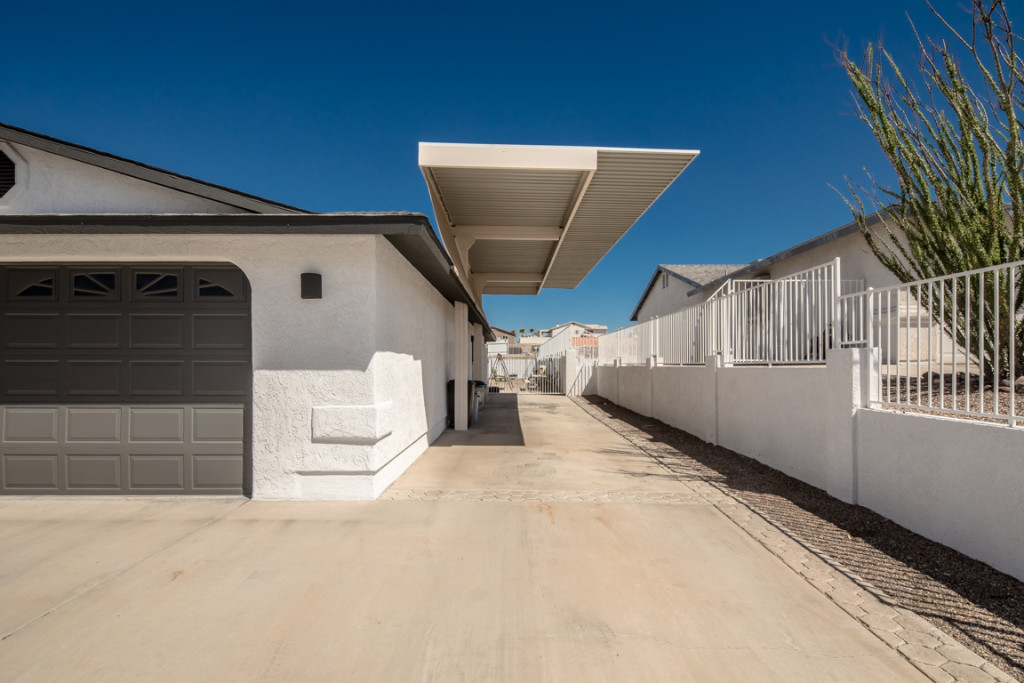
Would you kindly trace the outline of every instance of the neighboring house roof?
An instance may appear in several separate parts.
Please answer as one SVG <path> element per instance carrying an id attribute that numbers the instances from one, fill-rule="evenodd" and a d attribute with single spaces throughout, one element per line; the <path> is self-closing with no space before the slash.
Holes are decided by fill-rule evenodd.
<path id="1" fill-rule="evenodd" d="M 498 336 L 505 335 L 510 337 L 514 339 L 515 337 L 515 333 L 511 331 L 506 330 L 492 326 L 491 329 L 497 337 Z"/>
<path id="2" fill-rule="evenodd" d="M 690 283 L 694 286 L 701 286 L 743 266 L 741 264 L 735 265 L 720 265 L 716 264 L 694 265 L 675 265 L 663 264 L 658 267 L 685 282 Z"/>
<path id="3" fill-rule="evenodd" d="M 33 148 L 186 193 L 233 206 L 252 213 L 277 213 L 302 214 L 310 212 L 299 208 L 193 178 L 170 171 L 9 125 L 0 123 L 0 139 Z"/>
<path id="4" fill-rule="evenodd" d="M 656 269 L 643 293 L 632 314 L 630 320 L 636 321 L 641 308 L 650 294 L 660 274 L 666 273 L 692 287 L 699 287 L 744 266 L 740 265 L 698 264 L 690 265 L 682 265 L 660 264 Z"/>
<path id="5" fill-rule="evenodd" d="M 469 321 L 483 325 L 486 338 L 493 338 L 493 333 L 481 309 L 454 272 L 454 265 L 438 239 L 427 217 L 421 214 L 406 213 L 278 214 L 62 214 L 0 215 L 0 234 L 74 234 L 78 235 L 115 234 L 260 234 L 381 235 L 449 302 L 460 301 L 469 305 Z"/>

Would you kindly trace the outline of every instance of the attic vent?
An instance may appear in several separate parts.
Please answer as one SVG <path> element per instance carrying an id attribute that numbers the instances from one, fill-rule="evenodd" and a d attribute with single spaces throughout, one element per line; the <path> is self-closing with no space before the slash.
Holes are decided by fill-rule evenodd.
<path id="1" fill-rule="evenodd" d="M 7 155 L 0 151 L 0 197 L 5 196 L 14 186 L 16 182 L 16 175 L 15 164 Z"/>

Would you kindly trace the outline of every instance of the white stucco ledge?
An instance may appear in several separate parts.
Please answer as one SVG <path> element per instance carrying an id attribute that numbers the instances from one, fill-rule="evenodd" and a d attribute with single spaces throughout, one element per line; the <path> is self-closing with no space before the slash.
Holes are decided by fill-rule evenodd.
<path id="1" fill-rule="evenodd" d="M 317 443 L 360 444 L 375 444 L 392 433 L 392 401 L 386 401 L 377 404 L 352 406 L 313 406 L 312 411 L 312 442 Z"/>

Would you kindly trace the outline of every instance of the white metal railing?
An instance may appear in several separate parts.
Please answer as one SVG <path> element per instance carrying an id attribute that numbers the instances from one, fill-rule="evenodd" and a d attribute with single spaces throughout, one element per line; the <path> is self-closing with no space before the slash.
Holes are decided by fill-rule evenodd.
<path id="1" fill-rule="evenodd" d="M 1024 272 L 1024 261 L 846 295 L 840 297 L 841 345 L 878 348 L 874 371 L 879 380 L 872 388 L 871 401 L 875 404 L 997 419 L 1015 427 L 1020 421 L 1014 378 L 1024 370 L 1024 325 L 1021 321 L 1023 299 L 1016 294 Z"/>
<path id="2" fill-rule="evenodd" d="M 840 281 L 839 276 L 839 258 L 831 262 L 775 280 L 744 280 L 726 283 L 708 301 L 672 314 L 613 332 L 601 337 L 600 363 L 641 364 L 653 357 L 666 364 L 703 364 L 708 356 L 721 354 L 726 362 L 741 364 L 792 364 L 823 363 L 837 323 L 837 302 L 843 289 L 853 291 L 863 288 L 863 281 Z"/>

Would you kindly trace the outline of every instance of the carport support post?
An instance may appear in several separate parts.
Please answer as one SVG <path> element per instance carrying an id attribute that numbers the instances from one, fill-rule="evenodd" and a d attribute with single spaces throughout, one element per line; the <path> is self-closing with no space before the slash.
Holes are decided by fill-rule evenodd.
<path id="1" fill-rule="evenodd" d="M 469 350 L 470 330 L 468 319 L 468 307 L 466 303 L 456 301 L 454 305 L 453 361 L 454 381 L 454 430 L 459 431 L 464 431 L 468 429 L 468 403 L 467 389 L 470 372 L 470 354 Z"/>
<path id="2" fill-rule="evenodd" d="M 479 324 L 472 324 L 472 331 L 473 346 L 472 353 L 472 379 L 476 381 L 487 381 L 487 362 L 486 347 L 483 335 L 483 326 Z M 486 402 L 487 392 L 482 393 L 481 406 Z"/>

